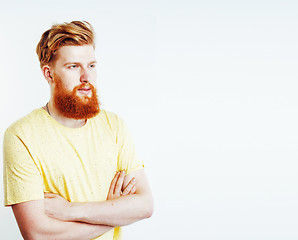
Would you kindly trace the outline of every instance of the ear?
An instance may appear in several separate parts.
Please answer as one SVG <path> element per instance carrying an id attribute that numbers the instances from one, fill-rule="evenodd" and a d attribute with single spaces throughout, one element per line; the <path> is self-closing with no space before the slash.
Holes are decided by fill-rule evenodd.
<path id="1" fill-rule="evenodd" d="M 42 72 L 45 78 L 48 82 L 50 84 L 52 84 L 54 81 L 52 76 L 53 72 L 52 68 L 48 65 L 44 65 L 41 70 L 42 70 Z"/>

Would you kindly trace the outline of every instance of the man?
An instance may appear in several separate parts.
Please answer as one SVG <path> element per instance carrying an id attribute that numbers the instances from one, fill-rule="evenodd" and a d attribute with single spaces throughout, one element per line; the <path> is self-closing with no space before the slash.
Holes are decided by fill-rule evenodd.
<path id="1" fill-rule="evenodd" d="M 92 239 L 121 239 L 121 231 L 120 227 L 151 216 L 153 209 L 153 202 L 150 189 L 143 168 L 136 156 L 134 145 L 126 126 L 117 115 L 100 109 L 96 91 L 96 64 L 94 48 L 94 35 L 92 26 L 88 22 L 72 21 L 74 22 L 55 25 L 44 33 L 37 47 L 37 51 L 42 72 L 50 87 L 51 95 L 49 102 L 43 107 L 32 112 L 9 127 L 4 135 L 4 180 L 5 206 L 11 205 L 23 238 L 28 240 L 45 239 L 83 240 Z"/>

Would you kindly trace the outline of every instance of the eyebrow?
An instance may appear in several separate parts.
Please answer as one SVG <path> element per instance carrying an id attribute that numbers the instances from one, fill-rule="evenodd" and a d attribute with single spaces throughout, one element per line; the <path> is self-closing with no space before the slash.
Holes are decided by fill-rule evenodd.
<path id="1" fill-rule="evenodd" d="M 68 62 L 63 65 L 65 66 L 73 64 L 81 65 L 81 63 L 79 62 Z M 98 62 L 95 60 L 88 63 L 89 64 L 93 64 Z"/>

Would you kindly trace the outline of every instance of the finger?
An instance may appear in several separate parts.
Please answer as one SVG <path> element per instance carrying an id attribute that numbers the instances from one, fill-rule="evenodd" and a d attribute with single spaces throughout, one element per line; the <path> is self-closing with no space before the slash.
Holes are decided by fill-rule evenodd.
<path id="1" fill-rule="evenodd" d="M 57 194 L 49 193 L 45 192 L 47 193 L 44 193 L 44 197 L 47 198 L 54 198 L 58 196 Z"/>
<path id="2" fill-rule="evenodd" d="M 113 195 L 114 193 L 116 183 L 120 174 L 121 173 L 117 172 L 114 177 L 111 183 L 109 191 L 109 195 Z"/>
<path id="3" fill-rule="evenodd" d="M 121 191 L 124 180 L 125 175 L 125 171 L 121 171 L 121 172 L 117 181 L 115 189 L 115 194 L 121 195 Z"/>
<path id="4" fill-rule="evenodd" d="M 135 194 L 136 192 L 136 186 L 134 186 L 130 192 L 129 194 Z"/>
<path id="5" fill-rule="evenodd" d="M 132 178 L 130 182 L 128 184 L 123 191 L 122 195 L 128 195 L 131 191 L 135 185 L 135 178 Z"/>
<path id="6" fill-rule="evenodd" d="M 124 194 L 125 192 L 125 195 L 129 194 L 135 186 L 136 181 L 135 178 L 132 178 L 123 191 Z"/>

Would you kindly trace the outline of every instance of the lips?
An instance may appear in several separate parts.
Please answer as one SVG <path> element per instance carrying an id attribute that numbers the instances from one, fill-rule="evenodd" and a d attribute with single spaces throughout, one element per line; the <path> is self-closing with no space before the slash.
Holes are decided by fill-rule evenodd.
<path id="1" fill-rule="evenodd" d="M 90 96 L 90 95 L 92 92 L 92 90 L 90 86 L 89 86 L 83 85 L 85 86 L 80 86 L 77 88 L 77 92 L 82 95 L 89 96 Z"/>
<path id="2" fill-rule="evenodd" d="M 92 89 L 90 88 L 81 88 L 77 90 L 81 91 L 88 91 Z"/>

